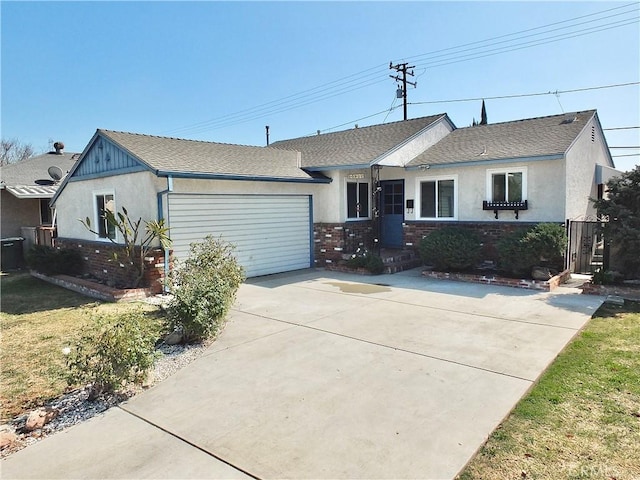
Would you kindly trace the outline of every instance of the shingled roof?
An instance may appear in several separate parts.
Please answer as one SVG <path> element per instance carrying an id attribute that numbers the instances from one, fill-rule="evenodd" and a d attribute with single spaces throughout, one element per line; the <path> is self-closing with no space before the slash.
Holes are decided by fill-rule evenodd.
<path id="1" fill-rule="evenodd" d="M 565 154 L 590 119 L 597 113 L 595 109 L 558 115 L 462 128 L 456 129 L 433 146 L 412 160 L 406 167 L 425 165 L 441 165 L 496 160 L 543 157 Z"/>
<path id="2" fill-rule="evenodd" d="M 331 133 L 274 142 L 269 148 L 279 149 L 294 150 L 302 153 L 302 168 L 309 168 L 343 166 L 369 165 L 375 160 L 406 142 L 421 131 L 438 120 L 446 116 L 446 114 L 436 115 L 372 126 L 357 128 Z"/>
<path id="3" fill-rule="evenodd" d="M 153 170 L 162 174 L 195 174 L 258 178 L 302 180 L 313 180 L 313 176 L 298 167 L 298 152 L 279 150 L 269 148 L 190 140 L 105 130 L 99 129 L 98 133 L 112 141 Z"/>
<path id="4" fill-rule="evenodd" d="M 66 152 L 60 153 L 51 152 L 39 155 L 14 163 L 0 167 L 0 177 L 1 181 L 0 188 L 6 189 L 19 198 L 48 198 L 52 197 L 58 188 L 58 184 L 50 185 L 39 185 L 35 180 L 51 180 L 48 171 L 50 167 L 55 166 L 59 167 L 64 175 L 71 170 L 79 156 L 79 153 Z"/>

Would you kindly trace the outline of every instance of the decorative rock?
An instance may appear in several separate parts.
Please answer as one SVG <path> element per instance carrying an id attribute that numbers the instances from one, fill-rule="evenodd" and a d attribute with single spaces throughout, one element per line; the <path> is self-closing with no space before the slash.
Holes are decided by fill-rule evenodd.
<path id="1" fill-rule="evenodd" d="M 48 407 L 45 406 L 37 409 L 31 412 L 28 417 L 25 426 L 25 430 L 28 432 L 38 429 L 40 429 L 57 417 L 60 411 L 56 408 Z"/>
<path id="2" fill-rule="evenodd" d="M 0 451 L 10 447 L 16 443 L 18 439 L 17 435 L 16 435 L 8 425 L 2 425 L 0 428 Z"/>
<path id="3" fill-rule="evenodd" d="M 548 269 L 549 268 L 536 266 L 532 268 L 531 276 L 535 280 L 545 281 L 550 279 L 552 276 L 550 270 Z"/>
<path id="4" fill-rule="evenodd" d="M 164 342 L 167 345 L 176 345 L 181 343 L 183 339 L 183 334 L 179 331 L 174 331 L 165 337 Z"/>

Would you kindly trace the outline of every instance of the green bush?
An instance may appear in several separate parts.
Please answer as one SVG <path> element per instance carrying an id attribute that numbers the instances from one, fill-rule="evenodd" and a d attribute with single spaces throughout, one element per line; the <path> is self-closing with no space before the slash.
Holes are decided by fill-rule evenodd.
<path id="1" fill-rule="evenodd" d="M 535 257 L 528 248 L 524 240 L 527 234 L 527 230 L 517 230 L 504 237 L 497 243 L 498 257 L 497 267 L 502 273 L 513 276 L 529 276 L 531 272 L 531 268 L 536 264 Z"/>
<path id="2" fill-rule="evenodd" d="M 567 237 L 565 227 L 561 225 L 552 223 L 540 223 L 528 231 L 525 237 L 525 243 L 532 252 L 538 264 L 557 270 L 563 270 L 564 256 L 567 244 Z"/>
<path id="3" fill-rule="evenodd" d="M 544 266 L 557 271 L 563 270 L 563 257 L 567 243 L 566 233 L 564 227 L 558 224 L 546 223 L 541 223 L 527 230 L 519 230 L 504 238 L 498 242 L 498 266 L 501 271 L 514 276 L 529 276 L 534 266 Z"/>
<path id="4" fill-rule="evenodd" d="M 69 370 L 68 377 L 69 384 L 90 384 L 90 400 L 94 399 L 102 393 L 112 392 L 130 382 L 141 383 L 154 362 L 156 333 L 142 322 L 143 311 L 137 310 L 113 316 L 101 314 L 93 318 L 97 327 L 82 335 L 70 351 L 66 362 Z"/>
<path id="5" fill-rule="evenodd" d="M 374 274 L 381 274 L 384 270 L 384 264 L 381 258 L 364 248 L 358 248 L 354 254 L 347 260 L 347 266 L 354 269 L 363 268 Z"/>
<path id="6" fill-rule="evenodd" d="M 83 269 L 83 259 L 81 255 L 77 250 L 67 249 L 56 249 L 49 246 L 39 245 L 35 245 L 29 249 L 26 255 L 26 261 L 29 268 L 46 275 L 53 275 L 62 274 L 73 275 L 82 273 Z"/>
<path id="7" fill-rule="evenodd" d="M 202 242 L 191 244 L 189 257 L 176 271 L 173 277 L 173 297 L 167 308 L 169 327 L 173 330 L 181 330 L 186 342 L 200 341 L 217 334 L 223 324 L 226 314 L 234 301 L 237 290 L 245 278 L 243 270 L 233 255 L 233 245 L 208 235 Z"/>
<path id="8" fill-rule="evenodd" d="M 424 263 L 433 266 L 435 270 L 444 271 L 455 271 L 466 270 L 474 268 L 480 259 L 482 245 L 476 234 L 470 231 L 457 227 L 444 227 L 433 232 L 424 237 L 420 242 L 419 247 L 419 253 Z"/>

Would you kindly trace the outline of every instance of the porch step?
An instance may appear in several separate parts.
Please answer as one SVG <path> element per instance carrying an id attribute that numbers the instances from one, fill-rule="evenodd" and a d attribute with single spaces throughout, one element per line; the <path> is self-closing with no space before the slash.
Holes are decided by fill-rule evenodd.
<path id="1" fill-rule="evenodd" d="M 422 261 L 418 256 L 414 250 L 382 250 L 380 254 L 384 264 L 384 273 L 391 274 L 418 267 L 422 265 Z"/>

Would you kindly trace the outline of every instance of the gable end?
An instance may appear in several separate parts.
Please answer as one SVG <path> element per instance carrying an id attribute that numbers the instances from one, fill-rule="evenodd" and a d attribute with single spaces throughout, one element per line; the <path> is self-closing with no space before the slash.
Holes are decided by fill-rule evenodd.
<path id="1" fill-rule="evenodd" d="M 110 140 L 99 134 L 98 134 L 84 154 L 78 165 L 72 173 L 70 180 L 72 181 L 84 179 L 108 176 L 147 170 L 149 169 L 144 164 Z"/>

